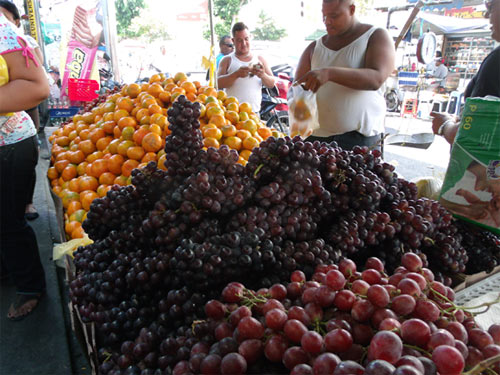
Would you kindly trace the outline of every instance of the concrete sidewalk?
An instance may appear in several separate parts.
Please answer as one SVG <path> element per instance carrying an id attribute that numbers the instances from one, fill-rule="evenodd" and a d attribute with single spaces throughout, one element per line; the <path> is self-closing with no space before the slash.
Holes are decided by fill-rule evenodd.
<path id="1" fill-rule="evenodd" d="M 0 375 L 24 374 L 51 375 L 82 374 L 90 374 L 90 370 L 84 359 L 81 351 L 74 339 L 69 324 L 67 310 L 63 304 L 67 304 L 67 288 L 58 281 L 65 276 L 61 269 L 57 270 L 52 258 L 53 244 L 59 237 L 54 206 L 46 176 L 46 172 L 49 165 L 47 143 L 43 140 L 39 160 L 36 170 L 37 174 L 37 180 L 34 197 L 34 205 L 41 216 L 30 223 L 36 234 L 40 253 L 46 276 L 47 293 L 34 312 L 21 321 L 12 322 L 6 318 L 8 309 L 15 296 L 15 288 L 11 285 L 2 285 L 0 297 Z M 40 137 L 44 137 L 43 132 Z"/>

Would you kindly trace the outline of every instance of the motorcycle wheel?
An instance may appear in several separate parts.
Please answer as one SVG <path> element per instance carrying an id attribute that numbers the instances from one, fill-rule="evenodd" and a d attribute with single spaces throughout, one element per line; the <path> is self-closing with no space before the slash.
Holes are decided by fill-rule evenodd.
<path id="1" fill-rule="evenodd" d="M 273 115 L 266 123 L 267 127 L 273 128 L 277 130 L 286 134 L 288 134 L 289 128 L 289 119 L 288 112 L 286 111 L 279 111 Z"/>
<path id="2" fill-rule="evenodd" d="M 398 110 L 399 104 L 399 100 L 396 93 L 397 92 L 391 91 L 385 95 L 385 98 L 387 109 L 390 112 L 394 112 Z"/>

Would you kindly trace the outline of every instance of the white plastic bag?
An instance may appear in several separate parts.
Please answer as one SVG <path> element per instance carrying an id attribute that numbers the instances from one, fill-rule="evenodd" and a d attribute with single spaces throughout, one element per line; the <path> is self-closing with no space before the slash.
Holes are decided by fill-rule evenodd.
<path id="1" fill-rule="evenodd" d="M 295 85 L 291 87 L 291 96 L 288 101 L 289 111 L 289 135 L 292 137 L 299 135 L 303 138 L 310 136 L 315 129 L 319 128 L 318 116 L 317 109 L 316 94 L 311 91 L 305 89 L 300 85 Z"/>

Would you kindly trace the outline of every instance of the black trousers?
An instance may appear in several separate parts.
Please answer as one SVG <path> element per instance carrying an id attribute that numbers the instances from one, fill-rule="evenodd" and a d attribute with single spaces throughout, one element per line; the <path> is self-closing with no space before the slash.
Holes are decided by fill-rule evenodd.
<path id="1" fill-rule="evenodd" d="M 335 141 L 342 149 L 347 150 L 351 150 L 355 146 L 369 146 L 367 147 L 375 146 L 382 138 L 381 134 L 375 135 L 376 136 L 367 137 L 356 131 L 352 131 L 343 134 L 335 135 L 328 137 L 323 137 L 309 136 L 305 141 L 313 142 L 317 140 L 321 142 L 325 142 L 329 143 Z M 374 147 L 380 150 L 381 149 L 381 145 L 378 147 Z"/>
<path id="2" fill-rule="evenodd" d="M 45 290 L 45 275 L 40 259 L 36 237 L 34 231 L 24 218 L 26 204 L 30 202 L 30 198 L 33 175 L 38 157 L 37 142 L 35 136 L 17 143 L 0 147 L 0 253 L 3 272 L 10 274 L 16 286 L 18 293 L 38 293 Z"/>

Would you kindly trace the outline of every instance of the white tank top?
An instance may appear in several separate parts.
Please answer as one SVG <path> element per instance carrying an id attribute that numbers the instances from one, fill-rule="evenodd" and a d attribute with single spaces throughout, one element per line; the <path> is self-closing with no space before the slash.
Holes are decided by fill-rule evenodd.
<path id="1" fill-rule="evenodd" d="M 236 97 L 240 103 L 245 102 L 251 104 L 253 112 L 258 113 L 260 111 L 262 96 L 262 82 L 260 78 L 256 76 L 252 77 L 248 76 L 244 78 L 237 78 L 231 87 L 226 88 L 227 95 Z M 255 63 L 259 63 L 257 57 L 252 58 L 251 62 L 245 62 L 238 59 L 233 52 L 229 55 L 231 60 L 227 72 L 229 74 L 234 72 L 243 66 L 248 66 Z"/>
<path id="2" fill-rule="evenodd" d="M 353 131 L 357 131 L 365 136 L 374 136 L 384 131 L 384 119 L 386 108 L 383 86 L 378 91 L 368 90 L 356 90 L 331 82 L 326 82 L 317 92 L 318 116 L 320 127 L 313 132 L 313 136 L 325 137 Z M 369 39 L 377 27 L 372 27 L 351 43 L 337 51 L 331 50 L 324 45 L 321 38 L 317 40 L 315 46 L 311 61 L 311 69 L 318 69 L 328 67 L 363 68 L 365 64 L 365 55 Z"/>

